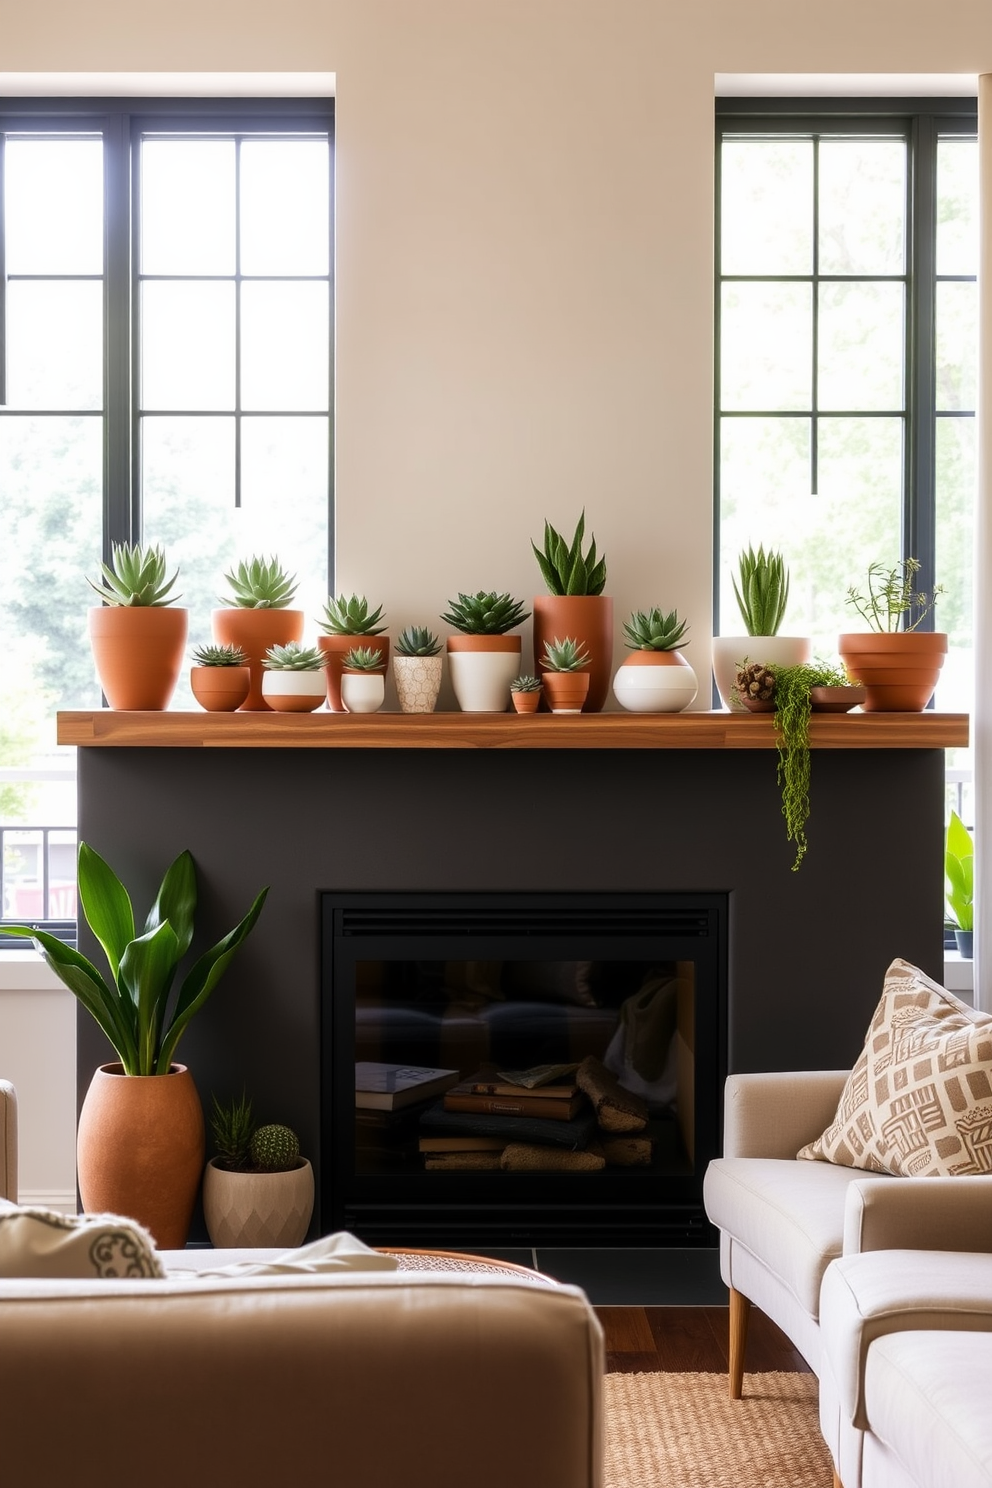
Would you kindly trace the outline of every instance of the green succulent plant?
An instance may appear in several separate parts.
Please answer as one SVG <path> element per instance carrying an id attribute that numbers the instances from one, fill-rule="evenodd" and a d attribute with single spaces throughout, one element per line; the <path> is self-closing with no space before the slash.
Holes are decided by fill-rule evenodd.
<path id="1" fill-rule="evenodd" d="M 441 643 L 437 636 L 425 627 L 409 626 L 401 632 L 396 641 L 396 650 L 399 655 L 415 657 L 437 655 L 441 649 Z"/>
<path id="2" fill-rule="evenodd" d="M 585 514 L 583 509 L 570 544 L 545 519 L 543 551 L 532 540 L 532 548 L 550 595 L 597 595 L 602 593 L 606 582 L 606 556 L 598 556 L 594 535 L 587 550 L 583 555 L 582 549 L 585 527 Z"/>
<path id="3" fill-rule="evenodd" d="M 101 564 L 101 581 L 86 580 L 107 605 L 126 607 L 164 607 L 182 596 L 169 593 L 178 576 L 178 567 L 170 579 L 166 577 L 166 559 L 161 546 L 112 544 L 112 565 Z"/>
<path id="4" fill-rule="evenodd" d="M 304 647 L 300 642 L 290 642 L 284 645 L 275 644 L 268 649 L 262 661 L 263 668 L 276 671 L 304 671 L 321 670 L 326 666 L 329 658 L 316 647 Z"/>
<path id="5" fill-rule="evenodd" d="M 623 631 L 626 638 L 625 643 L 629 648 L 649 651 L 668 651 L 689 643 L 685 638 L 687 622 L 680 620 L 675 609 L 666 615 L 660 608 L 655 607 L 646 612 L 636 611 L 632 613 L 629 621 L 623 623 Z"/>
<path id="6" fill-rule="evenodd" d="M 365 672 L 381 671 L 384 665 L 381 650 L 373 647 L 354 647 L 344 654 L 342 663 L 343 667 L 356 671 Z"/>
<path id="7" fill-rule="evenodd" d="M 213 1112 L 211 1118 L 211 1128 L 217 1157 L 224 1166 L 234 1170 L 246 1168 L 250 1161 L 250 1145 L 254 1128 L 252 1104 L 243 1092 L 239 1099 L 222 1104 L 213 1096 Z"/>
<path id="8" fill-rule="evenodd" d="M 245 652 L 238 645 L 230 644 L 203 644 L 193 649 L 192 656 L 197 665 L 207 667 L 240 667 L 248 664 Z"/>
<path id="9" fill-rule="evenodd" d="M 903 630 L 909 633 L 917 628 L 944 591 L 943 586 L 937 586 L 931 595 L 915 589 L 916 576 L 921 568 L 919 560 L 910 556 L 891 568 L 876 562 L 869 566 L 867 576 L 867 592 L 863 594 L 853 586 L 849 588 L 846 600 L 868 624 L 870 630 L 889 633 Z M 916 617 L 912 618 L 915 607 Z"/>
<path id="10" fill-rule="evenodd" d="M 341 595 L 336 598 L 331 596 L 324 607 L 326 620 L 317 622 L 325 632 L 332 635 L 365 636 L 381 634 L 386 628 L 385 624 L 378 624 L 383 618 L 381 605 L 371 614 L 365 597 L 354 594 L 349 597 Z"/>
<path id="11" fill-rule="evenodd" d="M 739 555 L 737 577 L 732 577 L 734 592 L 747 633 L 753 636 L 776 636 L 783 619 L 789 595 L 789 574 L 780 552 L 770 551 L 766 554 L 762 545 L 756 554 L 750 546 Z"/>
<path id="12" fill-rule="evenodd" d="M 285 1125 L 272 1124 L 258 1128 L 250 1139 L 250 1156 L 252 1164 L 257 1170 L 267 1172 L 281 1172 L 291 1170 L 298 1161 L 300 1153 L 299 1140 L 295 1133 Z"/>
<path id="13" fill-rule="evenodd" d="M 289 607 L 297 588 L 296 577 L 287 575 L 277 559 L 272 556 L 267 563 L 261 556 L 254 556 L 247 562 L 241 561 L 235 569 L 224 576 L 232 592 L 232 598 L 221 602 L 236 608 L 279 609 Z"/>
<path id="14" fill-rule="evenodd" d="M 555 672 L 571 672 L 580 670 L 590 662 L 590 656 L 583 642 L 571 637 L 560 638 L 554 637 L 546 646 L 545 652 L 540 663 L 549 670 Z"/>
<path id="15" fill-rule="evenodd" d="M 543 684 L 539 677 L 528 674 L 521 674 L 513 679 L 510 684 L 511 692 L 517 692 L 528 693 L 541 691 Z"/>
<path id="16" fill-rule="evenodd" d="M 811 690 L 818 686 L 843 686 L 849 681 L 843 668 L 818 660 L 790 666 L 768 664 L 763 670 L 773 678 L 771 695 L 775 703 L 774 723 L 778 750 L 777 780 L 782 796 L 782 813 L 785 819 L 787 840 L 793 843 L 797 852 L 791 870 L 798 871 L 807 850 L 806 825 L 810 812 L 811 753 L 809 743 L 809 726 L 812 708 Z"/>
<path id="17" fill-rule="evenodd" d="M 448 600 L 449 610 L 441 615 L 442 621 L 462 633 L 478 635 L 491 635 L 504 634 L 525 621 L 529 616 L 520 603 L 507 593 L 479 591 L 475 595 L 458 594 L 457 600 Z"/>

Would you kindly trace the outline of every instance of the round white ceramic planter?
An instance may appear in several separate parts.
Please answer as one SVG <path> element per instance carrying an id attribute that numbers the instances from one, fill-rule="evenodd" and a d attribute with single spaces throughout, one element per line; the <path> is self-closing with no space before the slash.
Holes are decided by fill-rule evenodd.
<path id="1" fill-rule="evenodd" d="M 341 677 L 341 699 L 346 710 L 351 713 L 372 713 L 381 708 L 384 700 L 384 675 L 380 672 L 353 672 L 343 671 Z"/>
<path id="2" fill-rule="evenodd" d="M 713 638 L 713 669 L 716 685 L 725 707 L 734 712 L 747 712 L 732 690 L 738 667 L 743 661 L 788 666 L 810 661 L 813 645 L 808 637 L 773 636 L 765 637 L 745 635 Z"/>
<path id="3" fill-rule="evenodd" d="M 448 657 L 451 682 L 460 710 L 468 712 L 505 712 L 510 703 L 510 684 L 520 671 L 521 644 L 519 636 L 494 636 L 490 637 L 451 637 L 448 643 Z"/>
<path id="4" fill-rule="evenodd" d="M 693 669 L 678 652 L 663 652 L 657 653 L 640 651 L 634 653 L 618 668 L 613 681 L 613 691 L 618 702 L 627 710 L 637 712 L 679 712 L 689 706 L 695 698 L 698 690 L 697 678 Z"/>
<path id="5" fill-rule="evenodd" d="M 401 711 L 408 714 L 434 712 L 441 684 L 443 657 L 439 654 L 432 656 L 406 656 L 398 653 L 393 660 L 393 677 Z"/>
<path id="6" fill-rule="evenodd" d="M 276 711 L 290 711 L 294 712 L 315 711 L 326 699 L 326 680 L 323 668 L 310 671 L 265 670 L 262 679 L 262 696 L 269 707 Z"/>

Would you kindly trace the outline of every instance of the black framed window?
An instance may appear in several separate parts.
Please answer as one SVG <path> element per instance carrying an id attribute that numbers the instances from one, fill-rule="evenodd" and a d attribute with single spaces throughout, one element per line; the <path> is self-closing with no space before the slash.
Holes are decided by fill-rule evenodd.
<path id="1" fill-rule="evenodd" d="M 730 582 L 739 551 L 750 542 L 783 550 L 793 584 L 785 630 L 813 636 L 818 655 L 836 656 L 836 635 L 857 620 L 844 598 L 850 585 L 862 586 L 869 562 L 918 558 L 923 589 L 945 584 L 935 623 L 951 637 L 951 651 L 938 694 L 938 706 L 967 711 L 971 701 L 972 592 L 970 535 L 974 509 L 978 223 L 977 108 L 975 99 L 845 100 L 720 99 L 717 104 L 716 399 L 715 438 L 716 502 L 715 586 L 717 631 L 731 635 L 741 625 Z"/>

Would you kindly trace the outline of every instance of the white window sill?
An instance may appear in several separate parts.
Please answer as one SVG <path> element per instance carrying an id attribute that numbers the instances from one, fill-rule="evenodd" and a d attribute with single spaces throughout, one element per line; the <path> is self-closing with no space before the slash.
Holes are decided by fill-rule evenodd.
<path id="1" fill-rule="evenodd" d="M 33 950 L 0 951 L 0 991 L 53 990 L 64 988 L 64 984 L 48 966 L 39 953 Z"/>

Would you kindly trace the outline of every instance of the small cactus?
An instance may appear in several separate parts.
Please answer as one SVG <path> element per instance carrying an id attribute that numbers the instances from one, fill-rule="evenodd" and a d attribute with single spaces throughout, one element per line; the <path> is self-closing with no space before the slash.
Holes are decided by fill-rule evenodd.
<path id="1" fill-rule="evenodd" d="M 272 1172 L 288 1171 L 296 1165 L 300 1152 L 298 1136 L 285 1125 L 274 1124 L 259 1127 L 251 1137 L 250 1150 L 251 1160 L 255 1168 L 261 1171 Z"/>

